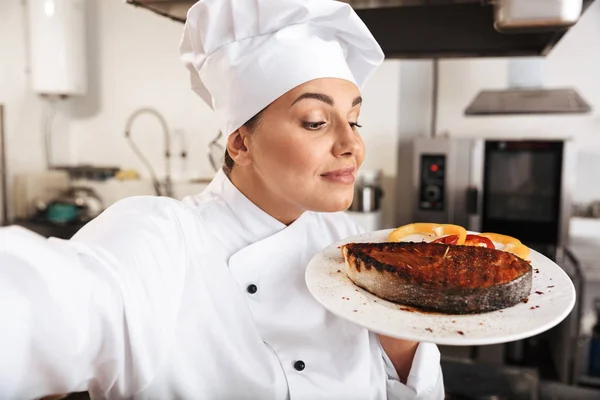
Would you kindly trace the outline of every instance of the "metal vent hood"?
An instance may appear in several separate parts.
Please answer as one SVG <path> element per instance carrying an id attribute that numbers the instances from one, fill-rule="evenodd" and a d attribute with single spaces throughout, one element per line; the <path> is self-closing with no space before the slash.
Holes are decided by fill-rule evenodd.
<path id="1" fill-rule="evenodd" d="M 482 90 L 465 110 L 464 115 L 469 116 L 502 115 L 537 114 L 579 114 L 591 112 L 591 107 L 579 94 L 574 88 L 564 88 L 544 87 L 544 71 L 545 59 L 541 57 L 534 58 L 512 58 L 508 60 L 508 88 L 503 90 Z"/>
<path id="2" fill-rule="evenodd" d="M 498 57 L 546 55 L 578 19 L 580 15 L 594 0 L 344 0 L 352 5 L 381 45 L 388 58 L 441 58 L 464 57 Z M 124 0 L 128 3 L 146 8 L 164 16 L 185 23 L 187 10 L 196 0 Z"/>
<path id="3" fill-rule="evenodd" d="M 469 116 L 502 115 L 537 114 L 579 114 L 591 112 L 591 107 L 579 94 L 575 89 L 569 88 L 556 88 L 554 89 L 518 89 L 496 90 L 485 90 L 480 92 L 472 102 L 465 110 L 465 115 Z"/>

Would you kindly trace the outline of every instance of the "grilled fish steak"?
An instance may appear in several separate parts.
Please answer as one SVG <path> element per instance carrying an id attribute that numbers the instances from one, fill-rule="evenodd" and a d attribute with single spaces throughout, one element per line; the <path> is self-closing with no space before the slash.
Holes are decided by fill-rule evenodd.
<path id="1" fill-rule="evenodd" d="M 513 254 L 499 250 L 473 246 L 460 246 L 435 243 L 395 243 L 352 243 L 341 246 L 341 250 L 346 262 L 348 276 L 357 285 L 377 296 L 386 300 L 426 310 L 452 314 L 461 314 L 485 312 L 506 308 L 517 304 L 529 296 L 532 283 L 532 268 L 529 263 Z"/>

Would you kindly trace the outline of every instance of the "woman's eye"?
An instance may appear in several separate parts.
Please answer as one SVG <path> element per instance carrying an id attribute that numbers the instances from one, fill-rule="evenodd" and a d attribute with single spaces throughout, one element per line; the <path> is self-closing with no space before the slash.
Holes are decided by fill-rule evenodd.
<path id="1" fill-rule="evenodd" d="M 304 122 L 303 125 L 305 129 L 312 130 L 317 130 L 321 128 L 322 126 L 326 124 L 326 122 Z"/>
<path id="2" fill-rule="evenodd" d="M 362 128 L 362 125 L 360 125 L 357 123 L 349 122 L 351 123 L 349 123 L 352 129 L 358 128 Z"/>

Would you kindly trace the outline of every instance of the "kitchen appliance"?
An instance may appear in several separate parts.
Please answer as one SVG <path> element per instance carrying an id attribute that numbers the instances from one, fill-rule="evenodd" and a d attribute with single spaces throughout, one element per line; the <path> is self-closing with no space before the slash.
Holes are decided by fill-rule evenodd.
<path id="1" fill-rule="evenodd" d="M 357 12 L 383 49 L 387 58 L 439 58 L 462 57 L 494 57 L 547 55 L 594 0 L 546 0 L 542 1 L 506 0 L 495 1 L 491 0 L 347 0 Z M 187 11 L 197 0 L 125 0 L 131 4 L 146 8 L 158 14 L 180 22 L 185 22 Z"/>
<path id="2" fill-rule="evenodd" d="M 573 180 L 574 156 L 572 143 L 562 140 L 521 140 L 430 138 L 416 138 L 400 148 L 398 175 L 407 174 L 411 177 L 412 187 L 398 187 L 398 207 L 408 207 L 411 211 L 407 220 L 398 221 L 398 225 L 416 221 L 459 224 L 473 231 L 485 231 L 505 234 L 519 238 L 524 243 L 545 255 L 562 267 L 572 280 L 579 296 L 581 292 L 582 279 L 578 260 L 569 249 L 569 219 L 571 214 L 570 195 Z M 570 381 L 574 362 L 574 338 L 578 337 L 580 306 L 579 299 L 574 311 L 559 325 L 546 333 L 526 340 L 509 343 L 503 347 L 504 361 L 510 364 L 531 365 L 543 361 L 550 366 L 544 372 L 544 378 L 558 379 L 564 382 Z"/>
<path id="3" fill-rule="evenodd" d="M 27 4 L 28 8 L 29 44 L 31 59 L 29 64 L 32 90 L 39 94 L 64 96 L 75 95 L 85 95 L 87 91 L 86 38 L 85 7 L 87 2 L 83 0 L 28 0 Z"/>
<path id="4" fill-rule="evenodd" d="M 522 30 L 539 30 L 545 28 L 569 27 L 575 24 L 578 20 L 582 11 L 582 0 L 551 0 L 533 1 L 511 0 L 503 0 L 495 3 L 495 26 L 497 30 L 512 32 Z"/>
<path id="5" fill-rule="evenodd" d="M 545 59 L 541 57 L 533 58 L 513 58 L 508 61 L 508 89 L 488 89 L 480 91 L 465 110 L 464 115 L 469 116 L 540 114 L 544 115 L 565 114 L 582 114 L 591 112 L 591 107 L 578 92 L 575 88 L 563 87 L 544 87 L 543 71 L 545 64 Z"/>
<path id="6" fill-rule="evenodd" d="M 411 174 L 413 181 L 412 190 L 400 190 L 398 195 L 411 205 L 413 221 L 457 223 L 474 231 L 490 231 L 518 237 L 525 243 L 547 255 L 552 253 L 568 243 L 569 219 L 571 213 L 570 196 L 574 166 L 573 149 L 570 142 L 561 140 L 525 140 L 418 138 L 403 148 L 399 172 Z"/>
<path id="7" fill-rule="evenodd" d="M 355 186 L 354 196 L 352 204 L 347 212 L 349 216 L 363 228 L 367 231 L 375 231 L 383 229 L 381 200 L 384 194 L 381 186 L 382 170 L 360 170 L 358 174 Z"/>

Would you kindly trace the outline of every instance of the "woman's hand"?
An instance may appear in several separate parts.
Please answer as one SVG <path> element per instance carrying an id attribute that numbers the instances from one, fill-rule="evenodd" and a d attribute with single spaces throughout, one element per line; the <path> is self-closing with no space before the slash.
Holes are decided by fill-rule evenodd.
<path id="1" fill-rule="evenodd" d="M 412 341 L 397 339 L 381 335 L 379 335 L 379 339 L 382 346 L 395 368 L 399 376 L 402 383 L 406 383 L 409 374 L 411 369 L 413 359 L 419 344 L 420 343 Z"/>

